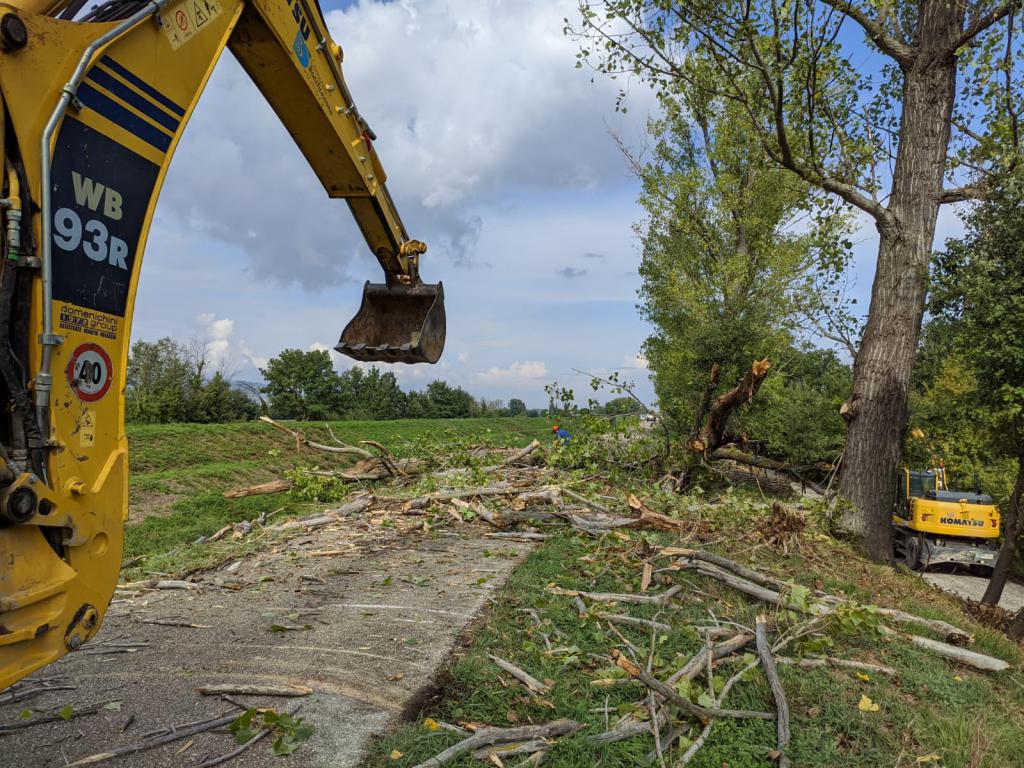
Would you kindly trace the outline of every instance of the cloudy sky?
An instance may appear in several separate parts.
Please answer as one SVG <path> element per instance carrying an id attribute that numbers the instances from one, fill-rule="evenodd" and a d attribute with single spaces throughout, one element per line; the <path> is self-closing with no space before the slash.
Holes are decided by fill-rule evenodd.
<path id="1" fill-rule="evenodd" d="M 437 366 L 394 366 L 403 386 L 417 389 L 438 376 L 487 398 L 521 397 L 530 405 L 545 405 L 544 385 L 553 380 L 581 385 L 572 368 L 604 373 L 619 369 L 650 400 L 651 390 L 639 351 L 648 330 L 635 314 L 638 254 L 631 227 L 640 217 L 636 183 L 627 171 L 610 133 L 638 143 L 655 100 L 640 86 L 632 87 L 626 116 L 613 111 L 618 84 L 574 68 L 576 44 L 562 35 L 563 18 L 575 14 L 576 0 L 337 0 L 323 4 L 332 33 L 345 49 L 345 71 L 355 99 L 378 135 L 377 147 L 389 174 L 389 185 L 412 236 L 431 245 L 422 270 L 426 280 L 445 282 L 449 337 L 445 354 Z M 133 336 L 149 340 L 166 335 L 207 340 L 212 361 L 240 379 L 258 379 L 258 368 L 285 347 L 330 348 L 358 307 L 363 280 L 380 280 L 380 269 L 366 250 L 343 201 L 330 201 L 282 126 L 229 53 L 224 55 L 196 111 L 167 176 L 145 259 Z M 866 298 L 876 240 L 872 227 L 862 234 L 853 293 Z M 339 370 L 352 363 L 338 356 Z"/>

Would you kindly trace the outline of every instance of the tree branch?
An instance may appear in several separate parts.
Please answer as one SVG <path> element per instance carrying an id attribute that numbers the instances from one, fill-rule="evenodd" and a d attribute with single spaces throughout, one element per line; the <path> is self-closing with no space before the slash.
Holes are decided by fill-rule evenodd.
<path id="1" fill-rule="evenodd" d="M 961 202 L 978 199 L 984 196 L 984 187 L 977 185 L 966 185 L 960 187 L 943 189 L 938 194 L 938 200 L 940 204 L 945 204 Z"/>
<path id="2" fill-rule="evenodd" d="M 1004 0 L 997 7 L 986 14 L 979 15 L 970 21 L 962 34 L 951 47 L 949 51 L 953 52 L 970 43 L 981 33 L 1004 18 L 1012 12 L 1021 8 L 1022 0 Z"/>
<path id="3" fill-rule="evenodd" d="M 823 3 L 840 12 L 860 25 L 864 30 L 868 38 L 884 53 L 892 58 L 903 67 L 910 66 L 916 54 L 915 48 L 887 32 L 879 20 L 869 17 L 863 9 L 854 6 L 853 0 L 822 0 Z"/>

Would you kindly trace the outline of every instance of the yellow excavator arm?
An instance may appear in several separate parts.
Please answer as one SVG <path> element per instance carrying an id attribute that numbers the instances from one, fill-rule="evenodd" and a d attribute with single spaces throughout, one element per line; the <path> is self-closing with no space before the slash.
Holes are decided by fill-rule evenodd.
<path id="1" fill-rule="evenodd" d="M 118 580 L 127 507 L 127 442 L 124 430 L 124 385 L 133 310 L 145 242 L 164 176 L 189 118 L 223 48 L 228 47 L 288 129 L 330 197 L 344 198 L 385 274 L 384 283 L 365 285 L 361 310 L 343 331 L 337 350 L 363 361 L 436 362 L 444 346 L 445 324 L 442 286 L 423 284 L 418 272 L 425 245 L 409 237 L 385 185 L 385 174 L 373 146 L 374 134 L 356 107 L 342 75 L 342 49 L 331 40 L 316 0 L 108 0 L 85 10 L 86 0 L 14 0 L 0 4 L 0 237 L 0 395 L 8 404 L 0 419 L 0 688 L 82 646 L 98 631 Z"/>

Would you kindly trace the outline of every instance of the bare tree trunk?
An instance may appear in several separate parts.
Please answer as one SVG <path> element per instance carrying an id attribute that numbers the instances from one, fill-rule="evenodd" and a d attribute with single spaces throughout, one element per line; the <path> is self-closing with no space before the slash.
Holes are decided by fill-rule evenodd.
<path id="1" fill-rule="evenodd" d="M 1020 508 L 1024 493 L 1024 454 L 1018 457 L 1018 470 L 1014 488 L 1004 518 L 1004 540 L 987 587 L 981 601 L 983 604 L 996 605 L 1000 599 L 1016 555 L 1018 537 L 1021 532 L 1022 517 Z M 1024 614 L 1017 619 L 1024 622 Z"/>
<path id="2" fill-rule="evenodd" d="M 956 57 L 947 52 L 964 28 L 964 3 L 945 0 L 922 0 L 916 40 L 920 52 L 904 72 L 903 107 L 888 219 L 879 221 L 880 243 L 868 320 L 854 368 L 853 393 L 841 412 L 849 425 L 841 475 L 841 492 L 853 505 L 840 521 L 843 529 L 859 538 L 866 553 L 878 562 L 892 561 L 890 518 L 895 500 L 897 474 L 901 460 L 901 438 L 906 425 L 908 392 L 925 303 L 927 278 L 950 137 L 950 120 L 955 99 Z"/>

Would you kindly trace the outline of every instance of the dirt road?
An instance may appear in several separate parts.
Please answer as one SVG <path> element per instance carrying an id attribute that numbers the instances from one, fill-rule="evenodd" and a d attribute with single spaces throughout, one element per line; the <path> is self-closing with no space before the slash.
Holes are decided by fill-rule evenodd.
<path id="1" fill-rule="evenodd" d="M 464 527 L 465 535 L 420 531 L 401 533 L 352 520 L 306 534 L 276 549 L 254 554 L 198 579 L 196 590 L 140 591 L 117 601 L 100 635 L 80 651 L 30 678 L 19 690 L 26 691 L 43 679 L 72 689 L 42 692 L 0 706 L 0 731 L 13 724 L 20 729 L 0 738 L 1 764 L 21 768 L 63 766 L 89 756 L 139 742 L 147 732 L 241 710 L 216 696 L 200 696 L 197 687 L 214 683 L 292 684 L 311 687 L 315 694 L 298 699 L 235 696 L 246 706 L 287 707 L 297 702 L 316 732 L 288 764 L 314 768 L 358 766 L 366 742 L 425 694 L 459 636 L 526 553 L 526 545 L 482 539 Z M 232 736 L 220 729 L 102 764 L 148 768 L 193 767 L 235 748 Z M 269 738 L 229 762 L 231 768 L 281 767 L 281 760 L 271 754 Z M 71 705 L 75 711 L 97 702 L 119 702 L 99 712 L 32 726 L 42 713 Z M 355 540 L 343 526 L 368 528 Z M 34 711 L 26 721 L 20 717 L 26 708 Z M 345 555 L 324 554 L 342 549 Z"/>

